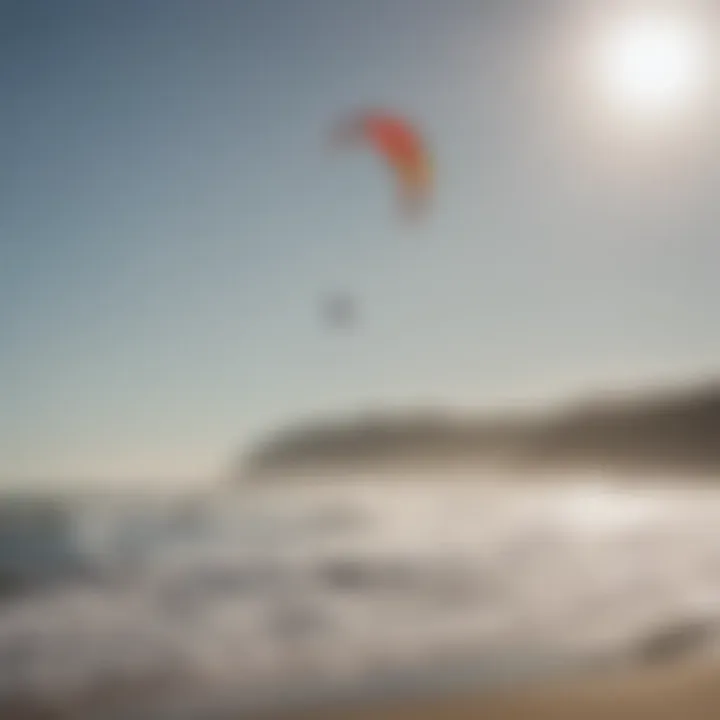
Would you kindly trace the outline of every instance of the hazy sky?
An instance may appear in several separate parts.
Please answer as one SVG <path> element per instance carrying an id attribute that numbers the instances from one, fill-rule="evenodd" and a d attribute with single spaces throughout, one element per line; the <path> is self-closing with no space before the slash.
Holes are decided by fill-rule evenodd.
<path id="1" fill-rule="evenodd" d="M 718 89 L 716 56 L 705 57 L 705 95 L 672 116 L 642 117 L 612 111 L 588 62 L 594 36 L 628 3 L 534 0 L 79 0 L 1 0 L 0 5 L 0 178 L 0 476 L 193 476 L 218 471 L 232 449 L 280 421 L 313 412 L 407 402 L 473 405 L 549 397 L 579 388 L 689 375 L 720 362 L 719 202 L 720 126 L 713 98 Z M 325 144 L 330 124 L 363 105 L 383 105 L 407 114 L 426 132 L 436 155 L 439 191 L 430 217 L 413 228 L 395 216 L 389 177 L 371 153 L 330 154 Z M 323 293 L 346 289 L 357 297 L 364 321 L 354 334 L 328 333 L 317 313 Z M 717 17 L 686 0 L 679 4 L 717 40 Z"/>

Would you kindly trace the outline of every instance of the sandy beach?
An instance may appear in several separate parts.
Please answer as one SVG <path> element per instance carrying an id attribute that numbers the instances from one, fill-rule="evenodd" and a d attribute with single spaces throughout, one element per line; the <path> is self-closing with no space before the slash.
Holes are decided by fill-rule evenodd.
<path id="1" fill-rule="evenodd" d="M 608 718 L 619 720 L 709 720 L 720 716 L 720 662 L 704 660 L 695 660 L 658 667 L 608 673 L 578 680 L 554 682 L 526 689 L 478 695 L 471 692 L 429 699 L 381 702 L 353 707 L 333 707 L 317 708 L 299 713 L 273 714 L 273 720 L 440 720 L 468 720 L 478 718 L 485 720 L 528 720 L 532 719 L 573 720 L 604 720 Z"/>
<path id="2" fill-rule="evenodd" d="M 649 668 L 614 670 L 577 678 L 565 678 L 535 685 L 493 692 L 461 691 L 432 697 L 420 696 L 310 707 L 249 715 L 243 712 L 204 716 L 199 714 L 196 720 L 236 719 L 241 720 L 441 720 L 527 720 L 538 718 L 542 720 L 711 720 L 720 716 L 720 662 L 706 658 L 680 662 Z M 1 705 L 0 716 L 4 720 L 93 720 L 110 715 L 114 704 L 117 711 L 118 691 L 124 696 L 127 687 L 108 693 L 100 691 L 99 696 L 77 698 L 77 702 L 66 702 L 54 707 L 26 701 Z"/>

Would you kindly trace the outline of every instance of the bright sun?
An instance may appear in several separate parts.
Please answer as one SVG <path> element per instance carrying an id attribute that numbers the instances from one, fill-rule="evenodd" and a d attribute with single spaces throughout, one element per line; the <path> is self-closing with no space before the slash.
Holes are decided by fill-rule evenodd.
<path id="1" fill-rule="evenodd" d="M 626 19 L 609 30 L 600 45 L 599 68 L 605 95 L 614 108 L 623 112 L 655 118 L 687 109 L 697 97 L 703 85 L 707 68 L 702 35 L 699 29 L 677 17 L 658 15 L 648 15 Z"/>

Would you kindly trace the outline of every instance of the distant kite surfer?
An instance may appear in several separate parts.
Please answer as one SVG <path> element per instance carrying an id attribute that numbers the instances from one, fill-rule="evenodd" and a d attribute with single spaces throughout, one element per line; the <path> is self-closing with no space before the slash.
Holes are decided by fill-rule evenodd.
<path id="1" fill-rule="evenodd" d="M 357 309 L 353 298 L 346 294 L 342 293 L 337 293 L 325 299 L 323 306 L 323 313 L 326 320 L 332 327 L 340 329 L 348 329 L 355 326 L 357 322 Z"/>

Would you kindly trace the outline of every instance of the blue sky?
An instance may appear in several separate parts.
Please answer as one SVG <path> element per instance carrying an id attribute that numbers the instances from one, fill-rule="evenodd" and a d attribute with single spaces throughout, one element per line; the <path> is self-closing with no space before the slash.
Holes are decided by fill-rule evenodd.
<path id="1" fill-rule="evenodd" d="M 0 476 L 8 479 L 66 477 L 194 477 L 217 472 L 233 450 L 274 425 L 309 413 L 418 402 L 475 407 L 550 398 L 581 388 L 651 381 L 714 369 L 720 359 L 718 209 L 718 141 L 715 108 L 671 137 L 655 140 L 617 131 L 593 104 L 593 91 L 568 72 L 583 22 L 575 2 L 423 0 L 63 0 L 0 1 L 1 172 L 0 217 Z M 437 159 L 439 191 L 430 217 L 409 228 L 394 215 L 389 179 L 371 154 L 331 155 L 324 144 L 330 124 L 357 108 L 378 103 L 408 114 L 426 132 Z M 319 300 L 337 289 L 351 291 L 361 305 L 362 325 L 350 336 L 329 333 L 318 317 Z"/>

